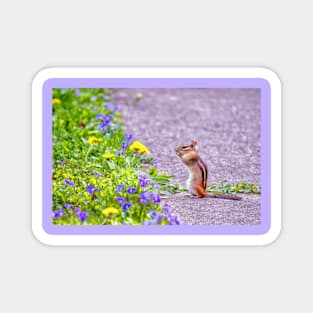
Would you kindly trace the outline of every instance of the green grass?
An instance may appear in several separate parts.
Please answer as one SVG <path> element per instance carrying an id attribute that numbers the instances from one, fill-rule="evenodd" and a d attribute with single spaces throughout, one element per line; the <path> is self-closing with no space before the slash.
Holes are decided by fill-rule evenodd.
<path id="1" fill-rule="evenodd" d="M 142 143 L 136 142 L 135 138 L 130 138 L 130 134 L 125 134 L 123 127 L 123 118 L 116 105 L 110 102 L 110 91 L 105 89 L 53 89 L 53 171 L 52 175 L 53 183 L 53 206 L 52 219 L 54 224 L 61 225 L 129 225 L 156 224 L 160 225 L 173 224 L 180 224 L 177 216 L 172 214 L 169 206 L 163 203 L 160 198 L 161 195 L 168 195 L 178 191 L 179 186 L 171 182 L 171 177 L 164 173 L 160 173 L 149 154 L 149 149 Z"/>
<path id="2" fill-rule="evenodd" d="M 244 193 L 248 194 L 249 193 L 256 194 L 260 194 L 261 190 L 260 186 L 243 182 L 240 182 L 235 184 L 225 183 L 224 181 L 220 181 L 218 185 L 219 186 L 210 185 L 207 187 L 207 191 L 217 194 L 229 194 Z"/>

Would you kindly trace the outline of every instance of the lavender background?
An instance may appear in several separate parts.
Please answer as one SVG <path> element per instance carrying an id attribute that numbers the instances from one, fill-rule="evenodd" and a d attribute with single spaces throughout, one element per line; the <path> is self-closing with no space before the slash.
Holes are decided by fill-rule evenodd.
<path id="1" fill-rule="evenodd" d="M 270 112 L 270 87 L 267 81 L 263 79 L 254 78 L 246 79 L 213 79 L 208 78 L 204 79 L 125 79 L 85 79 L 50 79 L 46 81 L 43 87 L 43 184 L 44 188 L 43 193 L 43 226 L 46 232 L 52 234 L 166 234 L 262 234 L 267 232 L 270 226 Z M 51 125 L 52 111 L 51 96 L 52 92 L 52 88 L 79 88 L 88 87 L 97 88 L 101 87 L 106 88 L 261 88 L 261 184 L 262 188 L 261 199 L 261 223 L 256 225 L 203 225 L 155 226 L 142 226 L 138 227 L 130 226 L 63 226 L 53 225 L 51 221 L 52 195 L 51 197 L 52 183 L 51 155 L 52 149 L 52 129 Z"/>

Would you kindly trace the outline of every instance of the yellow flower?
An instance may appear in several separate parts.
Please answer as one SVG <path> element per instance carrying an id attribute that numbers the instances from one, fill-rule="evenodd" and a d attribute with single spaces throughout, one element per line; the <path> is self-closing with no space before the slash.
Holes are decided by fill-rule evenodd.
<path id="1" fill-rule="evenodd" d="M 103 210 L 102 209 L 102 213 L 104 216 L 108 216 L 112 214 L 116 214 L 119 213 L 119 210 L 113 207 L 109 207 L 107 208 Z"/>
<path id="2" fill-rule="evenodd" d="M 145 153 L 149 155 L 150 153 L 149 149 L 144 145 L 140 142 L 138 141 L 136 141 L 132 143 L 129 147 L 129 149 L 137 152 L 142 154 Z"/>
<path id="3" fill-rule="evenodd" d="M 99 139 L 101 138 L 93 137 L 89 137 L 88 140 L 88 144 L 91 145 L 95 143 L 97 143 L 103 140 Z"/>
<path id="4" fill-rule="evenodd" d="M 55 105 L 61 104 L 61 100 L 57 98 L 55 98 L 52 100 L 52 104 Z"/>
<path id="5" fill-rule="evenodd" d="M 108 159 L 113 157 L 115 155 L 112 153 L 104 153 L 103 156 L 104 158 Z"/>

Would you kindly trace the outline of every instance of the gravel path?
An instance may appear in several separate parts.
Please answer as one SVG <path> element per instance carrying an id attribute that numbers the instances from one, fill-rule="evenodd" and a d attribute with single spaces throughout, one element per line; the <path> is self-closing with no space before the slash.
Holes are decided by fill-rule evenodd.
<path id="1" fill-rule="evenodd" d="M 133 134 L 135 138 L 146 145 L 161 169 L 176 177 L 177 182 L 184 184 L 188 176 L 186 170 L 174 153 L 175 146 L 193 139 L 198 140 L 201 157 L 207 162 L 209 170 L 209 184 L 216 184 L 221 180 L 233 183 L 241 181 L 249 183 L 260 184 L 260 91 L 255 89 L 124 89 L 114 94 L 113 99 L 126 101 L 130 105 L 124 105 L 122 109 L 125 123 L 125 129 Z M 260 224 L 260 195 L 243 195 L 243 200 L 235 201 L 219 199 L 195 199 L 186 194 L 177 194 L 167 199 L 176 212 L 180 214 L 186 224 Z M 142 92 L 143 98 L 139 103 L 133 100 L 137 92 Z"/>

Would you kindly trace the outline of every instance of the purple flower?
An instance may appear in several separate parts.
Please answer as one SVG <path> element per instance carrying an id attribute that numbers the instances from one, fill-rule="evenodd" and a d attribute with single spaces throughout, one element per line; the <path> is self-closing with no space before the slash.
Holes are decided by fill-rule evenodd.
<path id="1" fill-rule="evenodd" d="M 128 133 L 125 133 L 124 136 L 129 142 L 133 137 L 133 135 Z"/>
<path id="2" fill-rule="evenodd" d="M 156 161 L 155 163 L 154 161 L 153 166 L 158 169 L 159 167 L 158 163 Z"/>
<path id="3" fill-rule="evenodd" d="M 96 101 L 97 100 L 97 96 L 93 96 L 89 99 L 92 101 Z"/>
<path id="4" fill-rule="evenodd" d="M 111 115 L 98 114 L 96 118 L 96 121 L 102 121 L 102 122 L 99 126 L 98 124 L 98 128 L 101 132 L 105 132 L 108 128 L 109 124 L 113 117 L 113 115 L 109 114 Z"/>
<path id="5" fill-rule="evenodd" d="M 131 203 L 125 203 L 122 208 L 125 212 L 127 210 L 131 207 Z"/>
<path id="6" fill-rule="evenodd" d="M 144 193 L 139 195 L 140 199 L 142 204 L 147 204 L 150 200 L 150 192 L 146 191 Z"/>
<path id="7" fill-rule="evenodd" d="M 103 175 L 101 173 L 95 170 L 94 169 L 93 174 L 95 174 L 97 178 L 101 177 Z"/>
<path id="8" fill-rule="evenodd" d="M 141 203 L 143 204 L 147 204 L 150 200 L 150 202 L 159 203 L 161 202 L 160 196 L 157 192 L 153 192 L 145 191 L 144 193 L 140 195 Z"/>
<path id="9" fill-rule="evenodd" d="M 64 179 L 63 183 L 64 181 L 64 185 L 65 184 L 69 186 L 74 186 L 74 181 L 73 181 L 69 179 Z"/>
<path id="10" fill-rule="evenodd" d="M 160 187 L 160 185 L 156 183 L 155 182 L 154 187 L 155 189 L 159 189 Z"/>
<path id="11" fill-rule="evenodd" d="M 126 149 L 128 147 L 128 143 L 124 141 L 122 143 L 122 149 Z"/>
<path id="12" fill-rule="evenodd" d="M 63 216 L 65 212 L 62 208 L 61 210 L 55 211 L 53 213 L 53 218 L 56 219 L 62 216 L 62 214 Z"/>
<path id="13" fill-rule="evenodd" d="M 69 208 L 73 206 L 73 204 L 67 203 L 65 203 L 64 206 L 65 208 Z"/>
<path id="14" fill-rule="evenodd" d="M 118 185 L 116 190 L 118 191 L 116 192 L 120 192 L 125 188 L 125 184 L 120 184 L 122 185 Z"/>
<path id="15" fill-rule="evenodd" d="M 152 225 L 159 224 L 163 221 L 164 215 L 154 210 L 151 213 L 152 220 L 148 221 L 148 225 Z"/>
<path id="16" fill-rule="evenodd" d="M 91 195 L 95 194 L 94 193 L 99 191 L 99 189 L 94 187 L 93 185 L 88 185 L 86 189 L 87 192 Z"/>
<path id="17" fill-rule="evenodd" d="M 80 90 L 79 89 L 75 89 L 74 94 L 75 92 L 75 96 L 79 97 L 80 95 Z"/>
<path id="18" fill-rule="evenodd" d="M 138 180 L 141 187 L 143 187 L 143 188 L 147 186 L 151 181 L 149 178 L 149 175 L 148 175 L 144 173 L 140 173 L 138 176 Z"/>
<path id="19" fill-rule="evenodd" d="M 168 216 L 169 224 L 170 225 L 179 225 L 181 224 L 180 220 L 179 220 L 177 215 L 173 215 L 169 217 Z"/>
<path id="20" fill-rule="evenodd" d="M 160 203 L 161 201 L 160 196 L 157 192 L 153 192 L 152 194 L 151 192 L 151 198 L 154 203 Z"/>
<path id="21" fill-rule="evenodd" d="M 103 95 L 103 99 L 105 100 L 109 100 L 110 98 L 110 96 L 108 95 Z"/>
<path id="22" fill-rule="evenodd" d="M 115 111 L 116 109 L 115 105 L 111 104 L 113 103 L 107 102 L 105 105 L 108 110 L 111 111 Z"/>
<path id="23" fill-rule="evenodd" d="M 103 133 L 105 133 L 108 129 L 109 122 L 106 121 L 102 122 L 99 126 L 98 124 L 98 129 Z"/>
<path id="24" fill-rule="evenodd" d="M 119 150 L 116 152 L 116 156 L 124 156 L 125 154 L 123 150 Z"/>
<path id="25" fill-rule="evenodd" d="M 139 178 L 138 178 L 140 186 L 144 188 L 145 187 L 147 186 L 147 181 L 145 179 Z"/>
<path id="26" fill-rule="evenodd" d="M 127 193 L 131 194 L 135 192 L 136 192 L 137 188 L 133 187 L 131 187 L 127 189 Z"/>
<path id="27" fill-rule="evenodd" d="M 89 212 L 85 211 L 81 211 L 78 207 L 74 209 L 76 210 L 75 211 L 77 216 L 82 223 L 86 221 L 86 219 L 89 214 Z"/>
<path id="28" fill-rule="evenodd" d="M 98 114 L 96 117 L 96 121 L 100 121 L 101 119 L 101 122 L 104 118 L 104 115 L 102 114 Z"/>
<path id="29" fill-rule="evenodd" d="M 172 207 L 170 205 L 166 204 L 162 207 L 162 209 L 168 217 L 168 215 L 170 215 L 172 211 Z"/>
<path id="30" fill-rule="evenodd" d="M 181 223 L 180 219 L 179 219 L 178 215 L 176 215 L 172 214 L 172 208 L 169 204 L 165 204 L 162 208 L 162 209 L 166 216 L 168 220 L 170 226 L 171 225 L 180 225 Z"/>
<path id="31" fill-rule="evenodd" d="M 118 202 L 119 204 L 120 205 L 121 205 L 127 200 L 123 197 L 119 196 L 115 198 Z"/>

